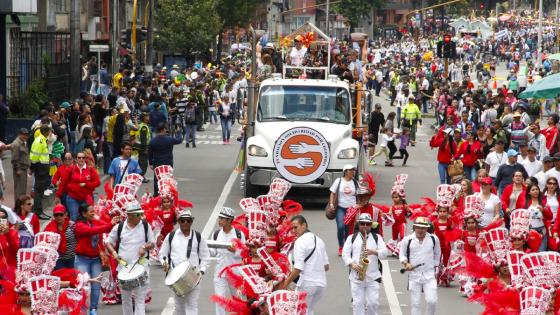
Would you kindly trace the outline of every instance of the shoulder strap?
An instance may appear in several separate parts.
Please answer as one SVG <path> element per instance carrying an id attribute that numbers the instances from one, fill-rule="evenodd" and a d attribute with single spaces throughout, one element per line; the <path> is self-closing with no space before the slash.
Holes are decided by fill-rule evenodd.
<path id="1" fill-rule="evenodd" d="M 124 222 L 120 222 L 117 229 L 117 236 L 116 249 L 117 253 L 119 251 L 121 236 L 124 225 L 125 222 L 123 221 Z"/>
<path id="2" fill-rule="evenodd" d="M 169 247 L 169 251 L 167 256 L 169 264 L 170 266 L 171 264 L 171 246 L 173 238 L 175 234 L 175 230 L 174 230 L 170 232 L 168 238 Z"/>
<path id="3" fill-rule="evenodd" d="M 126 173 L 131 160 L 131 158 L 129 158 L 125 166 L 125 167 L 122 172 L 118 182 L 115 183 L 115 185 L 120 184 L 122 181 L 125 173 Z"/>
<path id="4" fill-rule="evenodd" d="M 314 253 L 316 248 L 316 237 L 314 234 L 314 247 L 313 249 L 304 260 L 304 263 L 306 263 L 311 257 Z"/>
<path id="5" fill-rule="evenodd" d="M 200 257 L 200 248 L 201 238 L 201 234 L 197 231 L 195 231 L 195 235 L 197 239 L 197 254 L 199 258 L 199 264 L 201 260 Z"/>
<path id="6" fill-rule="evenodd" d="M 434 250 L 435 248 L 435 246 L 436 244 L 434 235 L 430 234 L 431 239 L 433 244 Z"/>
<path id="7" fill-rule="evenodd" d="M 148 243 L 148 222 L 145 220 L 141 221 L 143 222 L 144 231 L 145 239 L 145 243 Z"/>
<path id="8" fill-rule="evenodd" d="M 191 258 L 190 257 L 191 252 L 192 248 L 192 239 L 194 238 L 190 237 L 189 240 L 187 248 L 187 259 Z M 192 232 L 191 233 L 192 235 Z"/>
<path id="9" fill-rule="evenodd" d="M 241 240 L 241 231 L 238 230 L 234 228 L 237 239 Z"/>
<path id="10" fill-rule="evenodd" d="M 407 243 L 406 252 L 407 262 L 410 263 L 410 247 L 412 240 L 412 238 L 410 238 Z"/>
<path id="11" fill-rule="evenodd" d="M 219 233 L 220 230 L 216 230 L 215 232 L 214 230 L 213 236 L 213 240 L 216 241 L 218 237 Z"/>

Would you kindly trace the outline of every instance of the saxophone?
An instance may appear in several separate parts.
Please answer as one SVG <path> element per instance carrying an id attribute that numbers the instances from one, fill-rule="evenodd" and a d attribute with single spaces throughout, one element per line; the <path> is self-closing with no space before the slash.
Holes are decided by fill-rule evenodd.
<path id="1" fill-rule="evenodd" d="M 366 277 L 367 270 L 370 262 L 368 258 L 367 257 L 367 251 L 366 247 L 367 243 L 367 233 L 366 236 L 363 236 L 362 248 L 359 260 L 359 263 L 361 268 L 361 272 L 358 272 L 358 273 L 357 277 L 359 281 L 364 281 Z"/>

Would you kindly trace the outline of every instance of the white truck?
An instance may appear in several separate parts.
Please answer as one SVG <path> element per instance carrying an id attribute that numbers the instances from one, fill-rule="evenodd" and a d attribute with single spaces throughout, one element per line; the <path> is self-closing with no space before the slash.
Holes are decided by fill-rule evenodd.
<path id="1" fill-rule="evenodd" d="M 242 184 L 247 197 L 253 197 L 266 192 L 274 177 L 282 177 L 293 183 L 295 187 L 301 186 L 328 189 L 336 179 L 342 175 L 343 166 L 347 164 L 362 168 L 364 164 L 364 151 L 361 144 L 361 130 L 364 119 L 360 113 L 364 105 L 355 91 L 352 97 L 349 83 L 339 80 L 337 76 L 329 75 L 327 79 L 283 79 L 280 74 L 275 74 L 269 79 L 265 80 L 260 84 L 253 128 L 253 134 L 248 136 L 246 144 L 246 166 Z M 366 113 L 369 106 L 365 106 Z"/>

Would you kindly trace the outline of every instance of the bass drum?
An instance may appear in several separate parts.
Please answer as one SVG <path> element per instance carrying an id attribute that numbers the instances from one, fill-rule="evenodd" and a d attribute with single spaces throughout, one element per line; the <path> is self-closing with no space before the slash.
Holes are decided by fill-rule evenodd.
<path id="1" fill-rule="evenodd" d="M 186 260 L 171 270 L 165 280 L 165 285 L 169 287 L 177 296 L 182 297 L 194 289 L 199 283 L 201 279 L 201 274 L 197 267 L 193 267 L 188 260 Z"/>

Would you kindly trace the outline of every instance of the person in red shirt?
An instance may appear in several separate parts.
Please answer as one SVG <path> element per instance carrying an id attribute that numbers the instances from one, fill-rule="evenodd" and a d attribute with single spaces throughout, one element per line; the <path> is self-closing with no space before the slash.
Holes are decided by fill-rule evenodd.
<path id="1" fill-rule="evenodd" d="M 461 162 L 462 160 L 465 175 L 468 179 L 472 181 L 476 178 L 476 167 L 477 160 L 481 157 L 482 153 L 482 148 L 481 144 L 477 139 L 476 134 L 472 132 L 468 132 L 466 141 L 463 142 L 459 147 L 457 151 L 454 155 L 454 159 L 459 159 L 461 156 Z"/>
<path id="2" fill-rule="evenodd" d="M 15 270 L 17 263 L 17 252 L 19 249 L 19 237 L 17 232 L 14 228 L 9 226 L 8 219 L 8 214 L 6 210 L 0 208 L 0 277 L 5 278 L 8 274 L 12 273 L 8 270 Z"/>
<path id="3" fill-rule="evenodd" d="M 465 224 L 464 225 L 464 229 L 462 235 L 462 240 L 464 243 L 464 248 L 465 252 L 476 253 L 476 244 L 480 234 L 480 229 L 476 218 L 471 216 L 464 219 Z"/>
<path id="4" fill-rule="evenodd" d="M 69 173 L 70 168 L 73 164 L 74 160 L 72 154 L 68 152 L 64 154 L 63 160 L 63 164 L 58 167 L 57 170 L 53 176 L 51 181 L 52 185 L 58 187 L 60 184 L 63 178 L 67 177 Z"/>
<path id="5" fill-rule="evenodd" d="M 88 166 L 85 160 L 86 156 L 85 152 L 79 152 L 76 157 L 77 163 L 71 166 L 66 177 L 62 179 L 61 183 L 57 191 L 56 195 L 59 201 L 63 194 L 66 193 L 66 205 L 70 216 L 70 220 L 76 221 L 78 217 L 78 208 L 81 203 L 93 204 L 93 193 L 96 188 L 100 186 L 100 181 L 99 176 L 94 167 Z"/>
<path id="6" fill-rule="evenodd" d="M 546 147 L 549 151 L 549 155 L 552 156 L 558 151 L 558 135 L 559 131 L 556 125 L 557 125 L 560 119 L 558 114 L 554 113 L 549 116 L 547 123 L 547 128 L 542 129 L 541 132 L 545 137 L 546 141 Z"/>
<path id="7" fill-rule="evenodd" d="M 393 205 L 390 207 L 390 211 L 395 221 L 392 226 L 392 240 L 397 241 L 397 242 L 403 239 L 405 235 L 406 219 L 407 215 L 410 214 L 410 210 L 408 206 L 404 197 L 397 192 L 395 190 L 392 194 Z"/>
<path id="8" fill-rule="evenodd" d="M 30 248 L 34 246 L 34 235 L 40 232 L 40 224 L 38 216 L 32 212 L 34 203 L 32 197 L 28 195 L 21 195 L 16 201 L 15 208 L 14 210 L 18 217 L 18 232 L 20 240 L 20 248 Z"/>
<path id="9" fill-rule="evenodd" d="M 50 232 L 60 234 L 60 241 L 58 249 L 59 256 L 53 271 L 64 268 L 75 268 L 75 251 L 76 241 L 74 228 L 76 224 L 68 218 L 66 209 L 63 204 L 58 204 L 53 209 L 53 218 L 44 229 L 45 232 Z"/>
<path id="10" fill-rule="evenodd" d="M 357 221 L 361 213 L 368 213 L 372 218 L 373 222 L 372 226 L 372 230 L 379 234 L 379 235 L 383 236 L 382 218 L 381 210 L 373 206 L 369 201 L 372 195 L 372 190 L 362 185 L 358 189 L 356 192 L 356 196 L 357 202 L 355 206 L 349 208 L 343 220 L 344 224 L 348 226 L 349 231 L 355 231 L 357 228 Z"/>
<path id="11" fill-rule="evenodd" d="M 446 240 L 445 231 L 452 231 L 452 223 L 449 219 L 449 212 L 450 208 L 448 207 L 439 206 L 437 212 L 437 219 L 433 220 L 434 230 L 434 234 L 439 238 L 440 242 L 442 257 L 442 265 L 440 269 L 440 276 L 438 279 L 439 284 L 448 287 L 450 279 L 443 273 L 443 269 L 447 266 L 449 260 L 451 249 L 451 243 Z"/>
<path id="12" fill-rule="evenodd" d="M 438 150 L 437 156 L 439 177 L 440 177 L 440 184 L 451 184 L 451 178 L 448 174 L 447 170 L 457 149 L 457 146 L 452 136 L 453 130 L 450 126 L 449 128 L 445 129 L 440 129 L 437 134 L 432 137 L 429 144 L 431 148 L 437 148 Z"/>
<path id="13" fill-rule="evenodd" d="M 96 214 L 93 206 L 84 203 L 79 206 L 79 216 L 75 226 L 75 233 L 77 242 L 76 249 L 76 269 L 83 273 L 87 272 L 92 278 L 96 278 L 102 271 L 102 266 L 101 262 L 106 259 L 106 254 L 104 254 L 103 239 L 102 233 L 109 233 L 115 224 L 119 222 L 120 218 L 116 216 L 108 223 L 95 219 Z M 90 314 L 96 314 L 100 293 L 100 284 L 92 282 L 91 291 Z"/>
<path id="14" fill-rule="evenodd" d="M 159 248 L 161 245 L 161 243 L 170 232 L 173 231 L 176 220 L 176 212 L 173 206 L 173 199 L 169 196 L 162 196 L 161 201 L 161 207 L 154 209 L 155 214 L 160 218 L 163 223 L 163 226 L 160 233 L 157 238 L 157 247 Z"/>

